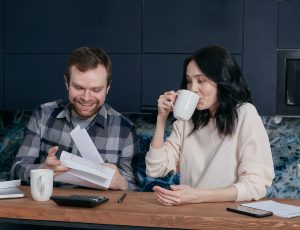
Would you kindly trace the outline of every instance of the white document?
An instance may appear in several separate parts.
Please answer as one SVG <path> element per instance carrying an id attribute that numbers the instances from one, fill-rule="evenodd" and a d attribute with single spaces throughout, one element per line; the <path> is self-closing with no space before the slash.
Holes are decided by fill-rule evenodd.
<path id="1" fill-rule="evenodd" d="M 94 162 L 83 158 L 64 151 L 61 154 L 60 160 L 63 166 L 67 167 L 71 169 L 72 170 L 68 173 L 83 180 L 85 180 L 91 183 L 98 185 L 107 189 L 109 186 L 113 176 L 114 172 L 114 170 L 110 168 Z"/>
<path id="2" fill-rule="evenodd" d="M 80 157 L 64 151 L 61 153 L 60 160 L 63 166 L 70 168 L 71 170 L 65 173 L 55 176 L 54 181 L 57 181 L 72 184 L 88 187 L 104 189 L 108 189 L 114 174 L 115 170 L 103 165 L 102 166 L 103 161 L 95 146 L 90 137 L 85 129 L 81 129 L 78 125 L 70 134 L 78 149 L 82 156 Z"/>
<path id="3" fill-rule="evenodd" d="M 16 187 L 20 186 L 21 182 L 20 178 L 19 180 L 15 180 L 5 181 L 0 182 L 0 187 L 1 189 L 4 188 Z"/>
<path id="4" fill-rule="evenodd" d="M 83 158 L 88 159 L 97 163 L 102 163 L 104 162 L 97 149 L 95 146 L 86 130 L 87 129 L 81 129 L 80 126 L 78 126 L 70 132 L 71 137 L 75 143 L 77 147 Z"/>
<path id="5" fill-rule="evenodd" d="M 72 174 L 72 170 L 69 170 L 71 171 L 55 176 L 55 181 L 58 181 L 71 184 L 78 185 L 91 188 L 102 189 L 107 189 L 103 187 L 92 183 L 82 179 Z"/>
<path id="6" fill-rule="evenodd" d="M 0 199 L 9 198 L 15 198 L 24 197 L 24 193 L 17 187 L 20 186 L 21 180 L 12 180 L 10 181 L 6 181 L 0 182 Z"/>
<path id="7" fill-rule="evenodd" d="M 299 206 L 289 205 L 277 202 L 270 200 L 266 200 L 268 201 L 263 201 L 251 203 L 241 204 L 244 206 L 250 207 L 267 211 L 269 211 L 273 212 L 274 215 L 286 218 L 290 218 L 300 216 L 300 208 Z"/>

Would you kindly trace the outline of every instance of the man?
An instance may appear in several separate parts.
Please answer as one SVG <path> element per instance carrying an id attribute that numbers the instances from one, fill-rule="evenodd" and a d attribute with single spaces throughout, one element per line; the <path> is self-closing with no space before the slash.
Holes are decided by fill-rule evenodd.
<path id="1" fill-rule="evenodd" d="M 63 150 L 79 156 L 80 154 L 71 138 L 70 133 L 78 124 L 82 128 L 86 128 L 97 149 L 104 161 L 106 166 L 116 169 L 111 183 L 109 189 L 128 190 L 137 190 L 138 187 L 134 178 L 132 167 L 132 159 L 138 151 L 138 145 L 136 132 L 132 123 L 125 117 L 106 104 L 105 100 L 110 88 L 112 78 L 111 61 L 103 49 L 91 49 L 86 47 L 82 47 L 75 50 L 71 55 L 68 60 L 65 76 L 65 83 L 68 93 L 69 101 L 65 101 L 59 100 L 41 105 L 33 114 L 27 126 L 26 135 L 20 148 L 17 154 L 11 170 L 12 174 L 12 178 L 19 178 L 29 183 L 30 170 L 38 168 L 48 168 L 54 170 L 54 174 L 58 175 L 69 170 L 68 168 L 62 166 L 59 160 L 59 156 Z"/>

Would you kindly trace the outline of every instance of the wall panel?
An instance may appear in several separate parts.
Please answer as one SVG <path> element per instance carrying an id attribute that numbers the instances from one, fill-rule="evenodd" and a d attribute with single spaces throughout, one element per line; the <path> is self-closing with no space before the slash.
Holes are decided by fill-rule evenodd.
<path id="1" fill-rule="evenodd" d="M 300 16 L 299 12 L 300 8 L 300 1 L 296 0 L 292 0 L 288 1 L 283 1 L 279 3 L 279 48 L 300 48 L 300 29 L 299 31 Z"/>
<path id="2" fill-rule="evenodd" d="M 157 100 L 161 94 L 167 91 L 172 90 L 176 91 L 179 90 L 183 75 L 183 63 L 185 59 L 190 55 L 188 54 L 145 54 L 143 58 L 143 66 L 142 73 L 143 77 L 142 84 L 142 106 L 143 110 L 157 109 Z M 233 55 L 240 66 L 242 62 L 241 55 Z"/>
<path id="3" fill-rule="evenodd" d="M 0 0 L 0 110 L 3 106 L 3 78 L 4 74 L 3 65 L 4 60 L 3 57 L 4 37 L 4 0 Z"/>
<path id="4" fill-rule="evenodd" d="M 4 100 L 4 109 L 33 109 L 43 103 L 55 100 L 61 98 L 66 98 L 64 81 L 65 61 L 68 55 L 62 54 L 42 54 L 38 55 L 32 54 L 6 54 L 5 57 Z"/>
<path id="5" fill-rule="evenodd" d="M 112 73 L 113 78 L 110 90 L 107 98 L 107 102 L 114 108 L 121 112 L 140 112 L 141 98 L 141 55 L 137 54 L 112 54 L 110 55 L 113 66 Z"/>
<path id="6" fill-rule="evenodd" d="M 64 54 L 46 54 L 42 55 L 28 54 L 11 54 L 6 56 L 5 76 L 4 105 L 5 109 L 33 109 L 43 103 L 59 99 L 66 99 L 67 95 L 64 80 L 65 63 L 68 55 Z M 107 100 L 113 107 L 121 112 L 130 112 L 139 110 L 140 102 L 140 55 L 132 54 L 110 54 L 113 65 L 113 79 Z M 131 84 L 126 84 L 126 82 Z"/>
<path id="7" fill-rule="evenodd" d="M 248 80 L 253 95 L 254 103 L 261 115 L 275 115 L 276 96 L 277 62 L 277 1 L 261 0 L 245 0 L 245 18 L 244 41 L 244 50 L 243 54 L 244 64 L 244 71 Z"/>
<path id="8" fill-rule="evenodd" d="M 300 19 L 297 13 L 300 1 L 240 0 L 125 0 L 54 0 L 50 1 L 28 0 L 0 0 L 0 33 L 0 91 L 0 108 L 25 108 L 32 109 L 41 103 L 66 96 L 62 78 L 65 66 L 65 60 L 72 50 L 81 46 L 102 47 L 108 52 L 113 62 L 113 82 L 107 101 L 122 112 L 139 112 L 145 109 L 156 108 L 158 96 L 165 91 L 178 88 L 181 80 L 183 60 L 191 53 L 199 48 L 213 44 L 220 44 L 234 54 L 243 69 L 252 90 L 254 101 L 261 115 L 275 115 L 277 62 L 276 48 L 300 48 L 300 36 L 297 23 Z"/>
<path id="9" fill-rule="evenodd" d="M 184 0 L 186 1 L 178 0 L 144 0 L 143 39 L 143 51 L 148 53 L 189 53 L 201 47 L 213 44 L 219 44 L 225 47 L 234 53 L 242 53 L 242 47 L 243 11 L 243 1 L 239 0 Z"/>
<path id="10" fill-rule="evenodd" d="M 138 0 L 84 0 L 53 0 L 49 1 L 31 0 L 6 0 L 6 52 L 13 53 L 48 53 L 67 53 L 80 46 L 101 47 L 105 48 L 107 52 L 124 53 L 139 53 L 141 48 L 141 29 L 142 1 Z"/>

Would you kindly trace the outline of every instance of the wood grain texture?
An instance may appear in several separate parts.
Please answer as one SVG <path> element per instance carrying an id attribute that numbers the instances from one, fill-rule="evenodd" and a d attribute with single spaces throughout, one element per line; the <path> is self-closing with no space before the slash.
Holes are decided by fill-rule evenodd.
<path id="1" fill-rule="evenodd" d="M 300 217 L 288 219 L 274 216 L 260 219 L 233 213 L 226 211 L 226 207 L 235 207 L 240 202 L 209 203 L 193 204 L 174 206 L 164 206 L 158 203 L 153 193 L 129 192 L 122 203 L 117 203 L 118 198 L 124 193 L 120 191 L 101 191 L 86 189 L 69 189 L 55 188 L 53 195 L 69 195 L 74 194 L 103 195 L 109 197 L 109 201 L 94 208 L 65 207 L 56 205 L 53 201 L 39 202 L 33 201 L 30 194 L 30 189 L 27 185 L 20 188 L 26 193 L 26 198 L 14 199 L 6 199 L 0 200 L 0 218 L 6 218 L 31 220 L 54 221 L 84 223 L 133 226 L 170 228 L 191 229 L 215 229 L 219 228 L 224 229 L 280 229 L 284 228 L 293 229 L 300 229 Z M 276 201 L 300 206 L 300 200 L 276 199 Z"/>

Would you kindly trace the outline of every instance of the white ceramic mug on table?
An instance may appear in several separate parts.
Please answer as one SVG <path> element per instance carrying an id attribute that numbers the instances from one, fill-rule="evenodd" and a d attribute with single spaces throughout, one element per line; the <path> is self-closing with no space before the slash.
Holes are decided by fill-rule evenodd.
<path id="1" fill-rule="evenodd" d="M 47 169 L 35 169 L 30 171 L 30 186 L 32 198 L 37 201 L 48 201 L 53 191 L 53 174 L 54 176 L 53 170 Z"/>

